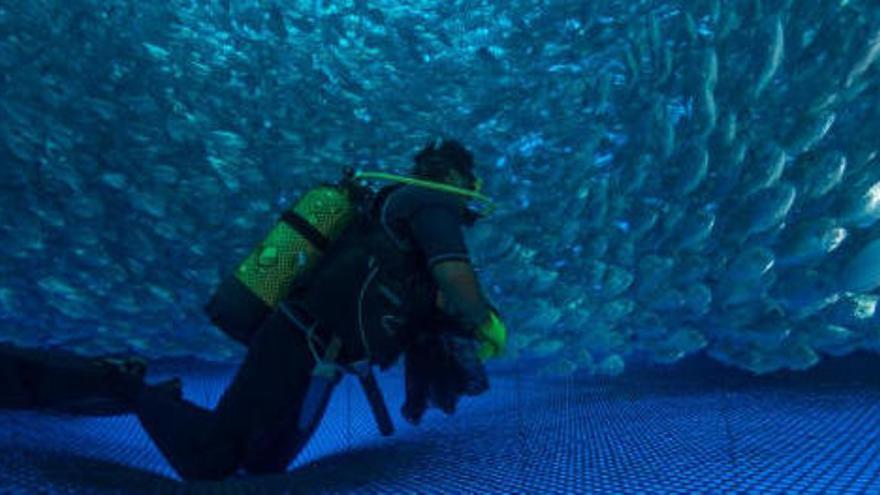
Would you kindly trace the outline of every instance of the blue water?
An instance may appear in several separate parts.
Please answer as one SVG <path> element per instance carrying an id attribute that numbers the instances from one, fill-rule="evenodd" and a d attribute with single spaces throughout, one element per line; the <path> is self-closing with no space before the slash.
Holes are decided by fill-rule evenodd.
<path id="1" fill-rule="evenodd" d="M 244 351 L 210 324 L 202 309 L 218 285 L 271 229 L 279 214 L 319 182 L 337 180 L 345 166 L 406 174 L 423 143 L 438 135 L 454 137 L 472 149 L 496 212 L 465 233 L 479 280 L 511 331 L 508 353 L 493 364 L 494 393 L 473 399 L 473 408 L 379 445 L 363 410 L 331 408 L 328 425 L 356 419 L 363 436 L 327 425 L 301 459 L 292 479 L 320 493 L 317 477 L 336 472 L 319 459 L 337 459 L 344 474 L 327 491 L 440 493 L 729 492 L 877 493 L 875 389 L 860 383 L 880 349 L 880 156 L 876 145 L 880 124 L 880 13 L 873 1 L 514 1 L 211 1 L 48 0 L 0 4 L 0 339 L 25 347 L 68 349 L 85 355 L 137 355 L 154 362 L 160 375 L 171 359 L 192 364 L 181 372 L 199 401 L 217 395 Z M 142 479 L 145 492 L 185 491 L 130 418 L 91 419 L 4 412 L 1 491 L 124 492 L 120 478 Z M 260 492 L 294 485 L 285 479 L 265 485 L 247 480 L 192 490 Z M 517 415 L 524 431 L 484 425 L 482 411 L 501 413 Z M 806 387 L 828 365 L 838 370 L 844 389 Z M 722 377 L 734 376 L 743 389 L 705 381 L 692 361 Z M 534 400 L 511 405 L 514 369 Z M 646 368 L 659 391 L 636 401 L 646 387 L 631 380 Z M 415 458 L 357 471 L 372 455 Z M 702 384 L 692 396 L 675 391 L 695 379 Z M 99 469 L 112 473 L 100 480 L 77 471 Z M 389 377 L 386 394 L 401 394 L 399 383 Z M 752 386 L 789 375 L 774 388 Z M 541 446 L 522 454 L 524 438 Z M 540 405 L 555 400 L 559 411 Z"/>

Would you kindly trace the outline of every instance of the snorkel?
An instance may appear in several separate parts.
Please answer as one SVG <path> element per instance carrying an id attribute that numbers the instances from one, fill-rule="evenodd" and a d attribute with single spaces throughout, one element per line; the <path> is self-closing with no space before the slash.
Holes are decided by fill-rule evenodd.
<path id="1" fill-rule="evenodd" d="M 449 184 L 420 179 L 382 172 L 367 172 L 356 170 L 350 171 L 354 180 L 379 180 L 395 182 L 439 191 L 462 196 L 480 203 L 486 208 L 476 213 L 483 217 L 488 216 L 495 212 L 497 207 L 491 199 L 479 192 L 479 188 L 480 181 L 477 181 L 477 186 L 474 190 L 457 187 Z"/>

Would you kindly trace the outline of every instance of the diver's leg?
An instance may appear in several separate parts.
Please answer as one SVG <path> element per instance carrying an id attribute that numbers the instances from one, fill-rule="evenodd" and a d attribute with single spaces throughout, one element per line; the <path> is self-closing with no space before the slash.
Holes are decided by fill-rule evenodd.
<path id="1" fill-rule="evenodd" d="M 209 410 L 197 406 L 187 401 L 171 397 L 167 394 L 148 386 L 142 391 L 136 402 L 135 411 L 142 426 L 165 457 L 179 475 L 186 480 L 201 479 L 222 479 L 234 473 L 237 469 L 240 459 L 235 439 L 216 430 L 216 416 Z"/>
<path id="2" fill-rule="evenodd" d="M 283 472 L 302 448 L 314 430 L 314 426 L 303 432 L 298 429 L 297 422 L 311 378 L 311 374 L 316 363 L 303 333 L 292 325 L 282 312 L 277 311 L 270 315 L 252 342 L 248 360 L 218 405 L 217 413 L 227 428 L 233 428 L 236 420 L 247 422 L 242 467 L 249 473 L 261 474 Z M 319 413 L 323 410 L 335 383 L 331 383 L 319 396 Z"/>
<path id="3" fill-rule="evenodd" d="M 178 473 L 185 479 L 220 479 L 234 473 L 242 463 L 251 472 L 282 471 L 295 453 L 288 445 L 295 445 L 300 435 L 286 426 L 297 413 L 314 364 L 303 334 L 291 326 L 281 313 L 275 312 L 269 316 L 255 335 L 244 361 L 214 411 L 209 411 L 185 402 L 170 400 L 147 389 L 138 402 L 137 411 L 141 423 Z M 272 469 L 252 469 L 253 466 L 268 466 Z"/>
<path id="4" fill-rule="evenodd" d="M 323 417 L 332 393 L 342 376 L 331 378 L 312 377 L 311 370 L 301 369 L 299 375 L 290 381 L 284 412 L 285 416 L 267 424 L 251 436 L 243 464 L 243 468 L 249 473 L 258 474 L 277 473 L 286 471 L 288 465 L 292 462 L 305 446 L 314 433 Z M 308 410 L 302 418 L 304 409 Z"/>
<path id="5" fill-rule="evenodd" d="M 8 344 L 0 344 L 0 407 L 44 409 L 59 412 L 88 415 L 111 415 L 131 412 L 130 402 L 125 400 L 142 387 L 146 364 L 136 359 L 116 359 L 96 357 L 87 357 L 63 350 L 25 349 Z"/>
<path id="6" fill-rule="evenodd" d="M 12 346 L 8 344 L 0 344 L 0 408 L 9 409 L 18 409 L 30 407 L 33 402 L 29 394 L 24 385 L 20 370 L 19 360 Z"/>

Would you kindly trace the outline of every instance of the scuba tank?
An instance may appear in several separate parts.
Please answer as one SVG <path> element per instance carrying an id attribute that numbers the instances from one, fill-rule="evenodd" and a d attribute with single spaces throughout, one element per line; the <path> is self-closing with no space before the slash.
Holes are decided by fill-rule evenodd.
<path id="1" fill-rule="evenodd" d="M 262 322 L 287 295 L 296 283 L 312 271 L 326 250 L 357 217 L 360 203 L 372 192 L 352 182 L 353 173 L 348 170 L 342 180 L 336 184 L 322 184 L 308 191 L 291 207 L 284 211 L 267 235 L 220 285 L 204 309 L 214 324 L 232 338 L 246 345 Z"/>
<path id="2" fill-rule="evenodd" d="M 342 179 L 336 184 L 322 184 L 308 191 L 290 208 L 284 211 L 277 222 L 267 235 L 219 286 L 204 309 L 213 323 L 230 337 L 247 345 L 262 322 L 287 296 L 297 283 L 307 277 L 318 264 L 324 253 L 341 235 L 346 228 L 368 211 L 375 193 L 364 181 L 372 179 L 399 182 L 465 196 L 492 205 L 488 198 L 476 192 L 434 182 L 378 172 L 360 172 L 346 167 Z"/>

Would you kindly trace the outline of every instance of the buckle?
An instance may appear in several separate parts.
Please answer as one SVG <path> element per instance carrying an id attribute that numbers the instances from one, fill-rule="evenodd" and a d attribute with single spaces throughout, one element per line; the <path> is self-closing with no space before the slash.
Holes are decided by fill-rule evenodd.
<path id="1" fill-rule="evenodd" d="M 323 330 L 316 319 L 306 310 L 299 305 L 293 304 L 289 301 L 285 300 L 280 302 L 277 307 L 293 326 L 302 332 L 309 343 L 317 344 L 320 348 L 320 354 L 326 353 L 327 345 L 324 339 L 327 336 L 322 336 L 317 333 L 321 330 Z"/>

